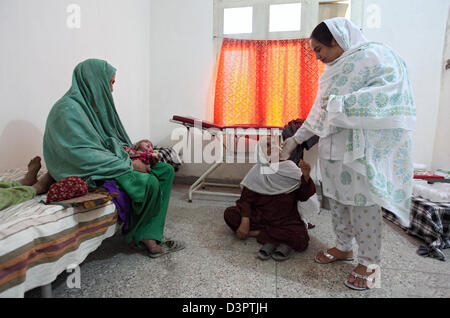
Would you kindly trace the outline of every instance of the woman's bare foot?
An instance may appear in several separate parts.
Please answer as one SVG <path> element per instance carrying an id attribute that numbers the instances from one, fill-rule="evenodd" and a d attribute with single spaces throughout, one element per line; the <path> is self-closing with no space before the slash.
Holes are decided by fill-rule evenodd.
<path id="1" fill-rule="evenodd" d="M 28 186 L 31 186 L 37 182 L 37 175 L 41 167 L 41 159 L 38 155 L 29 162 L 28 166 L 28 170 L 25 176 L 22 180 L 18 181 L 23 185 Z"/>
<path id="2" fill-rule="evenodd" d="M 49 189 L 52 184 L 56 182 L 55 181 L 48 172 L 40 178 L 36 183 L 32 185 L 36 190 L 36 193 L 37 195 L 42 194 L 48 192 Z"/>
<path id="3" fill-rule="evenodd" d="M 248 236 L 251 237 L 255 237 L 259 236 L 260 232 L 259 230 L 252 230 L 254 231 L 249 231 Z"/>
<path id="4" fill-rule="evenodd" d="M 144 239 L 142 241 L 147 247 L 150 252 L 150 253 L 154 254 L 157 253 L 161 253 L 164 251 L 163 247 L 156 243 L 158 242 L 154 241 L 156 240 Z"/>
<path id="5" fill-rule="evenodd" d="M 353 251 L 342 251 L 338 249 L 335 247 L 332 248 L 327 250 L 327 253 L 335 257 L 336 260 L 343 259 L 352 258 L 353 256 Z M 333 261 L 331 260 L 320 251 L 319 252 L 316 257 L 317 260 L 323 263 L 329 263 Z"/>
<path id="6" fill-rule="evenodd" d="M 354 276 L 350 274 L 348 277 L 347 282 L 357 287 L 362 288 L 372 287 L 372 286 L 374 282 L 369 287 L 367 280 L 357 277 Z M 367 267 L 361 264 L 357 264 L 359 265 L 352 271 L 356 273 L 356 274 L 369 276 L 375 272 L 375 270 L 367 272 Z"/>

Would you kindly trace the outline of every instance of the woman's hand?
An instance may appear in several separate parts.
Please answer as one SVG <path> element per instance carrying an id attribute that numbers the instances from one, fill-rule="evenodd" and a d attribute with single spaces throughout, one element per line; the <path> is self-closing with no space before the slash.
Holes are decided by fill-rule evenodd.
<path id="1" fill-rule="evenodd" d="M 239 227 L 236 232 L 238 238 L 242 240 L 246 239 L 249 233 L 250 229 L 250 219 L 247 217 L 242 217 L 240 226 Z"/>
<path id="2" fill-rule="evenodd" d="M 133 160 L 132 162 L 133 168 L 136 172 L 137 171 L 144 173 L 149 173 L 151 170 L 150 165 L 148 165 L 144 164 L 141 160 Z"/>
<path id="3" fill-rule="evenodd" d="M 298 166 L 299 166 L 306 181 L 309 181 L 310 177 L 311 166 L 305 161 L 304 160 L 300 160 Z"/>
<path id="4" fill-rule="evenodd" d="M 288 138 L 283 142 L 282 149 L 282 155 L 280 156 L 280 160 L 287 160 L 292 152 L 293 151 L 295 150 L 298 145 L 298 144 L 293 136 Z M 284 157 L 288 156 L 287 157 L 287 158 Z"/>
<path id="5" fill-rule="evenodd" d="M 321 100 L 321 107 L 323 110 L 327 110 L 328 102 L 329 98 L 327 95 L 326 97 L 322 97 Z"/>

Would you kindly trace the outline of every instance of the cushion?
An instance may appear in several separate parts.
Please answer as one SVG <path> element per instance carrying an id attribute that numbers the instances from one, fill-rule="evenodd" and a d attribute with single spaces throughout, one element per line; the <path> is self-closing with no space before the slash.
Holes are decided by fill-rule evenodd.
<path id="1" fill-rule="evenodd" d="M 88 187 L 85 181 L 78 177 L 71 176 L 57 182 L 51 185 L 48 192 L 46 201 L 47 203 L 52 202 L 58 202 L 77 197 L 82 196 L 88 193 Z"/>

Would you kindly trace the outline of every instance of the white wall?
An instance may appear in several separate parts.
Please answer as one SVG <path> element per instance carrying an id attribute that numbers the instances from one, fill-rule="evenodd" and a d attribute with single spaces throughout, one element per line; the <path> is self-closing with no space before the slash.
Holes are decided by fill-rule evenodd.
<path id="1" fill-rule="evenodd" d="M 449 139 L 450 135 L 450 127 L 449 123 L 450 115 L 450 70 L 443 70 L 447 60 L 450 59 L 450 19 L 447 20 L 446 38 L 442 63 L 442 68 L 441 91 L 439 111 L 436 127 L 436 131 L 433 156 L 432 168 L 435 169 L 439 168 L 443 169 L 450 170 L 450 143 Z"/>
<path id="2" fill-rule="evenodd" d="M 132 140 L 148 137 L 158 144 L 165 145 L 174 144 L 169 135 L 180 126 L 168 122 L 174 114 L 199 117 L 212 120 L 212 103 L 213 73 L 215 60 L 213 42 L 213 0 L 76 0 L 0 0 L 0 95 L 2 103 L 0 107 L 0 169 L 24 166 L 33 155 L 41 153 L 43 132 L 47 115 L 52 105 L 69 89 L 73 68 L 78 62 L 91 57 L 106 59 L 118 69 L 114 98 L 120 116 Z M 365 0 L 366 7 L 375 2 L 381 9 L 381 28 L 365 28 L 368 39 L 387 43 L 405 59 L 409 66 L 418 115 L 418 128 L 414 136 L 414 162 L 431 165 L 434 153 L 448 146 L 447 137 L 434 138 L 447 132 L 437 127 L 443 123 L 437 119 L 446 111 L 439 112 L 439 102 L 444 39 L 449 0 Z M 81 29 L 70 30 L 66 27 L 67 5 L 74 2 L 81 6 Z M 246 172 L 247 166 L 243 170 L 225 167 L 216 173 L 217 177 L 238 177 Z M 185 165 L 180 172 L 181 175 L 199 175 L 208 165 Z"/>
<path id="3" fill-rule="evenodd" d="M 215 63 L 213 33 L 213 0 L 151 0 L 150 31 L 151 44 L 150 67 L 150 120 L 151 134 L 150 138 L 155 144 L 164 145 L 174 145 L 178 140 L 171 140 L 172 131 L 182 126 L 168 122 L 173 115 L 190 116 L 211 121 L 213 120 L 212 96 L 213 84 L 213 72 Z M 208 168 L 209 164 L 185 164 L 176 175 L 186 176 L 199 175 Z M 238 178 L 243 174 L 235 169 L 229 169 L 228 173 L 222 166 L 211 177 L 220 177 L 226 174 L 228 178 Z"/>
<path id="4" fill-rule="evenodd" d="M 214 67 L 213 30 L 213 0 L 151 0 L 150 30 L 150 89 L 151 111 L 150 115 L 151 137 L 154 143 L 168 143 L 171 130 L 180 126 L 168 122 L 174 115 L 181 115 L 192 116 L 205 119 L 210 116 L 208 106 L 213 77 L 212 72 Z"/>
<path id="5" fill-rule="evenodd" d="M 423 0 L 365 0 L 366 7 L 372 4 L 378 5 L 380 9 L 380 28 L 365 28 L 364 32 L 369 40 L 378 41 L 388 44 L 395 51 L 404 58 L 407 63 L 414 92 L 414 97 L 417 109 L 417 129 L 413 136 L 413 146 L 414 162 L 426 164 L 428 168 L 432 166 L 434 149 L 448 149 L 450 144 L 446 138 L 435 139 L 438 126 L 443 124 L 448 126 L 448 118 L 444 121 L 438 121 L 444 43 L 449 4 L 450 0 L 433 0 L 429 1 Z M 450 168 L 450 158 L 447 158 L 447 168 Z"/>
<path id="6" fill-rule="evenodd" d="M 88 58 L 97 58 L 104 59 L 117 68 L 115 90 L 113 94 L 118 112 L 130 137 L 135 140 L 149 135 L 149 54 L 150 46 L 149 26 L 150 4 L 148 0 L 38 0 L 0 0 L 0 150 L 0 170 L 7 168 L 24 167 L 33 155 L 42 155 L 42 138 L 48 113 L 52 106 L 70 87 L 73 68 L 80 62 Z M 70 3 L 77 3 L 81 9 L 81 29 L 70 29 L 65 25 L 69 14 L 65 11 Z"/>

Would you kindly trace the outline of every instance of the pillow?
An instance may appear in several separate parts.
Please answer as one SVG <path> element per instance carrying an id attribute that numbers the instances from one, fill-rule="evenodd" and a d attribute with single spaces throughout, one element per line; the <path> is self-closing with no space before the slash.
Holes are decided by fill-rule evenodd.
<path id="1" fill-rule="evenodd" d="M 46 201 L 47 203 L 52 202 L 57 202 L 77 197 L 82 196 L 88 193 L 88 187 L 85 181 L 78 177 L 71 176 L 57 182 L 51 185 L 48 192 Z"/>

